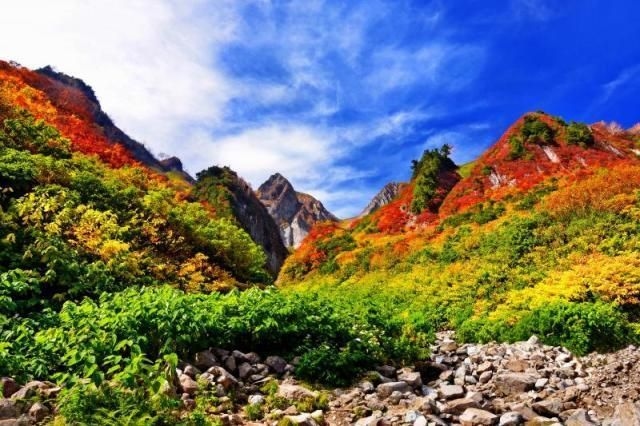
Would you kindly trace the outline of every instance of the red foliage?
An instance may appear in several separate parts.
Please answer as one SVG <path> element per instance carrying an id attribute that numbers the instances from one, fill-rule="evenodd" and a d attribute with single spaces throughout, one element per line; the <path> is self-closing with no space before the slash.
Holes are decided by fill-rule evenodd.
<path id="1" fill-rule="evenodd" d="M 594 170 L 603 167 L 611 167 L 620 163 L 638 163 L 637 155 L 632 151 L 634 144 L 628 134 L 612 132 L 604 125 L 591 125 L 595 143 L 593 147 L 586 148 L 566 143 L 565 128 L 548 115 L 536 114 L 538 118 L 555 130 L 554 142 L 544 147 L 532 143 L 526 144 L 527 154 L 524 158 L 513 160 L 509 158 L 509 138 L 519 132 L 524 121 L 524 116 L 514 123 L 502 136 L 497 143 L 480 157 L 472 171 L 471 175 L 456 185 L 444 201 L 440 211 L 442 217 L 459 211 L 463 211 L 477 204 L 490 200 L 499 200 L 510 194 L 525 192 L 552 176 L 576 178 L 592 174 Z"/>
<path id="2" fill-rule="evenodd" d="M 6 90 L 13 90 L 15 96 L 14 100 L 17 106 L 24 108 L 37 118 L 43 120 L 57 128 L 60 133 L 71 141 L 73 150 L 89 155 L 96 155 L 107 164 L 117 168 L 127 165 L 133 165 L 142 166 L 131 154 L 127 149 L 115 141 L 110 140 L 104 136 L 101 128 L 92 122 L 91 103 L 78 89 L 64 86 L 63 84 L 24 68 L 15 67 L 0 60 L 0 80 L 11 81 L 11 85 L 5 86 Z M 28 86 L 35 92 L 31 100 L 24 96 L 24 91 Z"/>

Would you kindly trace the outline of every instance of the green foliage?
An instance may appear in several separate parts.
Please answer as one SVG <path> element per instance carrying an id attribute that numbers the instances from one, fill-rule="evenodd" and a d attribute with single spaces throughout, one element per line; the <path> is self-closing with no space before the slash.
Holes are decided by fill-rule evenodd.
<path id="1" fill-rule="evenodd" d="M 585 124 L 572 121 L 566 129 L 566 133 L 567 143 L 574 145 L 578 145 L 584 148 L 592 146 L 595 142 L 593 135 L 590 128 Z"/>
<path id="2" fill-rule="evenodd" d="M 438 187 L 438 177 L 444 162 L 448 159 L 451 149 L 446 143 L 441 149 L 425 150 L 420 160 L 412 162 L 412 179 L 414 183 L 413 198 L 410 209 L 414 214 L 418 214 L 428 207 L 429 202 L 435 197 Z"/>
<path id="3" fill-rule="evenodd" d="M 523 158 L 527 153 L 525 145 L 525 141 L 523 137 L 519 135 L 511 135 L 508 141 L 509 147 L 508 160 L 514 160 Z"/>
<path id="4" fill-rule="evenodd" d="M 590 303 L 574 303 L 563 301 L 553 301 L 535 310 L 528 312 L 514 324 L 491 320 L 486 317 L 467 321 L 458 328 L 458 338 L 465 341 L 522 341 L 533 335 L 539 336 L 544 343 L 555 346 L 563 346 L 580 355 L 596 350 L 600 351 L 615 350 L 637 339 L 625 315 L 619 312 L 613 305 L 600 302 Z"/>
<path id="5" fill-rule="evenodd" d="M 534 115 L 528 115 L 524 117 L 524 122 L 520 131 L 525 143 L 550 144 L 553 140 L 554 133 L 551 127 Z"/>

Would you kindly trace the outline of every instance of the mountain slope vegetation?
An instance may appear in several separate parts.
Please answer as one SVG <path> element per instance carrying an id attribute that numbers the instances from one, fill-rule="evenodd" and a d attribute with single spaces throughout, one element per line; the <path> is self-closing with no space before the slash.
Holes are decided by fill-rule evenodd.
<path id="1" fill-rule="evenodd" d="M 421 159 L 414 162 L 412 180 L 391 203 L 353 223 L 317 227 L 286 264 L 278 282 L 287 291 L 320 291 L 364 300 L 377 299 L 392 300 L 398 311 L 410 318 L 419 318 L 437 328 L 455 328 L 461 338 L 469 341 L 522 340 L 535 333 L 548 343 L 565 345 L 578 352 L 611 349 L 635 340 L 640 311 L 636 272 L 640 234 L 638 224 L 640 176 L 636 134 L 599 123 L 592 126 L 567 122 L 543 113 L 529 113 L 517 121 L 505 134 L 460 176 L 448 162 L 448 149 L 426 151 Z"/>
<path id="2" fill-rule="evenodd" d="M 287 259 L 278 228 L 249 186 L 228 168 L 211 167 L 192 181 L 175 158 L 159 162 L 141 145 L 122 134 L 101 110 L 94 94 L 84 83 L 46 68 L 38 73 L 0 61 L 0 375 L 26 380 L 51 380 L 63 388 L 56 403 L 55 424 L 219 424 L 217 407 L 233 411 L 201 383 L 190 410 L 180 401 L 178 372 L 202 350 L 228 348 L 296 358 L 295 375 L 311 383 L 344 386 L 383 362 L 400 366 L 425 360 L 436 330 L 455 328 L 458 338 L 466 341 L 523 340 L 536 333 L 544 343 L 567 346 L 578 353 L 613 349 L 638 340 L 640 325 L 640 166 L 638 128 L 625 131 L 612 125 L 569 123 L 541 112 L 524 115 L 481 157 L 460 170 L 449 157 L 450 147 L 426 151 L 413 163 L 411 181 L 394 189 L 395 198 L 379 202 L 371 213 L 346 222 L 317 222 L 299 248 Z M 276 286 L 270 285 L 284 260 Z"/>

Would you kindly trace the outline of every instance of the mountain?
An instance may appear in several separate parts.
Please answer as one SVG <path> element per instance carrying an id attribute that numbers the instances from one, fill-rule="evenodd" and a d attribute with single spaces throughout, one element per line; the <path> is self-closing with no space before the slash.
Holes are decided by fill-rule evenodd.
<path id="1" fill-rule="evenodd" d="M 315 223 L 327 221 L 337 221 L 338 219 L 325 208 L 322 203 L 310 195 L 302 193 L 296 191 L 288 180 L 280 174 L 276 173 L 268 178 L 256 191 L 257 195 L 279 227 L 282 238 L 286 246 L 295 248 L 299 246 Z"/>
<path id="2" fill-rule="evenodd" d="M 271 273 L 276 276 L 289 253 L 280 236 L 280 230 L 270 214 L 258 198 L 248 183 L 241 178 L 233 171 L 227 167 L 222 168 L 214 166 L 197 174 L 197 181 L 194 188 L 194 194 L 201 199 L 218 207 L 218 214 L 236 220 L 245 231 L 249 233 L 253 240 L 263 248 L 268 258 L 268 267 Z"/>
<path id="3" fill-rule="evenodd" d="M 174 157 L 159 161 L 145 147 L 122 132 L 102 110 L 93 90 L 82 81 L 47 67 L 34 72 L 15 64 L 0 61 L 0 147 L 3 153 L 0 183 L 5 191 L 0 206 L 13 212 L 4 218 L 6 226 L 24 219 L 13 210 L 23 203 L 34 203 L 31 209 L 45 208 L 48 213 L 13 233 L 18 240 L 3 256 L 2 268 L 17 268 L 48 276 L 47 294 L 91 294 L 106 285 L 113 289 L 136 284 L 168 282 L 187 290 L 210 291 L 272 282 L 287 253 L 279 238 L 278 229 L 249 186 L 233 174 L 229 199 L 200 202 L 194 180 L 185 172 L 179 159 Z M 67 253 L 69 268 L 75 268 L 84 276 L 70 279 L 60 265 L 49 266 L 10 255 L 15 250 L 37 254 L 55 240 L 59 254 Z M 66 200 L 64 209 L 48 205 L 62 199 Z M 36 237 L 38 226 L 51 227 L 40 237 Z M 32 248 L 34 237 L 40 241 L 38 249 Z M 94 289 L 94 281 L 102 283 Z"/>
<path id="4" fill-rule="evenodd" d="M 390 203 L 393 199 L 397 197 L 403 185 L 402 183 L 391 182 L 388 183 L 376 194 L 358 217 L 362 217 L 367 215 L 377 210 L 381 207 L 385 205 Z"/>
<path id="5" fill-rule="evenodd" d="M 364 298 L 391 301 L 406 317 L 415 319 L 414 327 L 431 324 L 440 329 L 455 329 L 460 341 L 517 341 L 536 334 L 549 344 L 561 344 L 579 353 L 619 348 L 639 337 L 634 330 L 640 317 L 640 278 L 636 271 L 640 266 L 640 228 L 636 225 L 640 214 L 640 134 L 638 125 L 626 130 L 615 124 L 568 122 L 539 111 L 519 117 L 477 160 L 460 170 L 449 158 L 449 146 L 427 151 L 412 164 L 412 178 L 389 203 L 353 221 L 316 225 L 298 249 L 287 259 L 277 283 L 291 291 L 330 294 L 337 299 Z"/>

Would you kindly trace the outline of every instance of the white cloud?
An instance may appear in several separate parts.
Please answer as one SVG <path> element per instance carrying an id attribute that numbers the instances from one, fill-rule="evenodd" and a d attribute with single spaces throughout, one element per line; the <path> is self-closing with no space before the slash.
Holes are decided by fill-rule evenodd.
<path id="1" fill-rule="evenodd" d="M 401 140 L 418 122 L 430 119 L 432 112 L 420 107 L 404 110 L 389 106 L 388 91 L 426 83 L 439 90 L 455 89 L 466 83 L 484 54 L 472 46 L 451 44 L 435 37 L 412 49 L 391 41 L 372 45 L 371 32 L 390 24 L 390 17 L 398 20 L 398 35 L 417 18 L 425 29 L 439 24 L 443 15 L 439 8 L 427 8 L 418 16 L 403 6 L 377 0 L 328 4 L 322 0 L 277 4 L 268 0 L 61 0 L 7 0 L 0 15 L 0 59 L 15 60 L 32 69 L 50 64 L 60 71 L 79 77 L 94 88 L 104 109 L 125 132 L 144 143 L 154 152 L 180 156 L 187 169 L 193 173 L 215 164 L 230 166 L 256 187 L 276 170 L 289 178 L 298 189 L 317 195 L 339 214 L 355 214 L 378 188 L 358 187 L 378 171 L 376 162 L 358 167 L 346 165 L 351 155 L 378 138 Z M 258 55 L 266 51 L 283 70 L 284 77 L 234 75 L 224 62 L 223 52 L 233 57 L 235 46 L 253 47 Z M 357 119 L 330 125 L 330 119 L 343 109 L 356 110 Z M 281 113 L 274 108 L 301 104 L 300 111 Z M 251 20 L 243 12 L 246 5 L 252 5 Z"/>
<path id="2" fill-rule="evenodd" d="M 50 64 L 59 70 L 83 79 L 94 88 L 104 108 L 124 130 L 134 137 L 164 148 L 172 142 L 166 139 L 175 135 L 176 129 L 197 121 L 207 120 L 212 122 L 221 121 L 225 105 L 237 90 L 232 81 L 218 70 L 212 60 L 217 45 L 233 39 L 236 19 L 231 8 L 222 1 L 214 11 L 202 8 L 203 3 L 196 0 L 174 2 L 165 0 L 111 1 L 63 0 L 54 2 L 46 0 L 14 0 L 3 3 L 3 12 L 0 16 L 0 56 L 33 68 Z"/>

